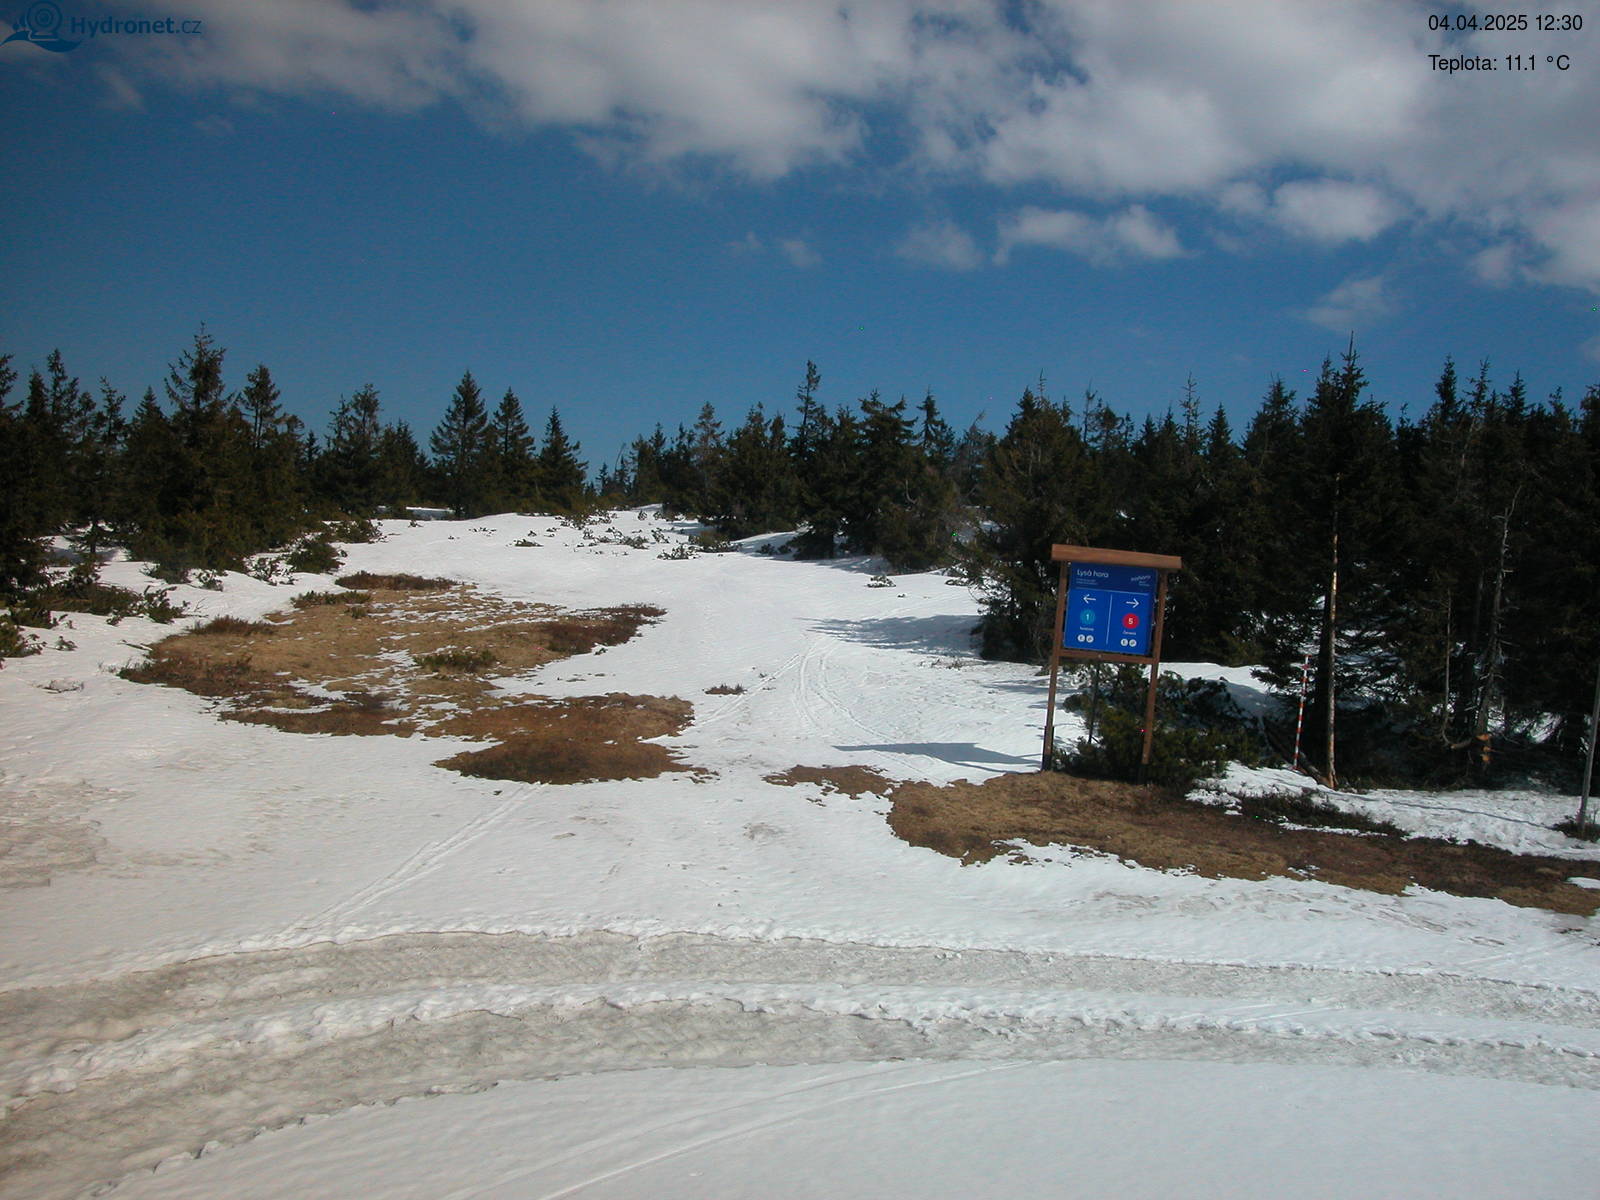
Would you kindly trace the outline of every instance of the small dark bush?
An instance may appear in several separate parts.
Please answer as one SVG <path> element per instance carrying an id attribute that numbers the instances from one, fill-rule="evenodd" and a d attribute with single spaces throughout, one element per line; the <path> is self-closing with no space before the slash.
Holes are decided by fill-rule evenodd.
<path id="1" fill-rule="evenodd" d="M 1554 826 L 1555 830 L 1575 839 L 1590 842 L 1600 841 L 1600 820 L 1592 815 L 1586 825 L 1580 828 L 1579 824 L 1575 817 L 1559 822 Z"/>
<path id="2" fill-rule="evenodd" d="M 220 616 L 195 628 L 192 632 L 198 634 L 226 634 L 235 635 L 272 634 L 277 632 L 277 627 L 265 621 L 253 621 L 231 616 Z"/>
<path id="3" fill-rule="evenodd" d="M 187 562 L 164 559 L 151 564 L 143 572 L 150 577 L 171 585 L 188 584 L 190 572 L 195 568 Z"/>
<path id="4" fill-rule="evenodd" d="M 746 690 L 743 685 L 716 685 L 706 689 L 706 694 L 713 695 L 737 695 L 744 694 Z"/>
<path id="5" fill-rule="evenodd" d="M 1252 765 L 1261 759 L 1260 731 L 1233 704 L 1222 684 L 1204 680 L 1182 681 L 1169 673 L 1158 680 L 1157 719 L 1150 765 L 1144 773 L 1145 781 L 1182 789 L 1219 772 L 1230 760 Z M 1073 751 L 1057 754 L 1057 763 L 1078 774 L 1109 779 L 1138 780 L 1144 735 L 1145 671 L 1137 666 L 1120 666 L 1102 695 L 1095 740 L 1081 739 Z M 1075 697 L 1073 707 L 1082 707 L 1082 697 Z"/>
<path id="6" fill-rule="evenodd" d="M 140 612 L 145 600 L 137 592 L 101 582 L 94 565 L 84 563 L 74 567 L 65 579 L 38 592 L 39 603 L 59 611 L 83 612 L 110 617 L 125 617 Z"/>
<path id="7" fill-rule="evenodd" d="M 0 617 L 0 658 L 24 657 L 40 653 L 41 645 L 38 639 L 23 632 L 18 623 L 8 617 Z"/>
<path id="8" fill-rule="evenodd" d="M 1240 815 L 1281 825 L 1288 824 L 1307 827 L 1340 829 L 1402 837 L 1406 832 L 1389 822 L 1341 809 L 1328 802 L 1318 800 L 1310 789 L 1296 791 L 1279 791 L 1258 795 L 1237 797 Z"/>
<path id="9" fill-rule="evenodd" d="M 198 695 L 213 697 L 235 696 L 248 691 L 252 685 L 251 658 L 247 656 L 221 661 L 177 652 L 153 654 L 146 662 L 119 671 L 122 678 L 135 682 L 160 684 L 182 688 Z"/>
<path id="10" fill-rule="evenodd" d="M 328 528 L 328 536 L 335 541 L 349 543 L 371 543 L 381 540 L 382 534 L 376 522 L 368 518 L 349 518 L 330 522 Z"/>
<path id="11" fill-rule="evenodd" d="M 420 668 L 440 673 L 447 672 L 477 673 L 495 665 L 499 660 L 492 651 L 485 648 L 476 649 L 466 648 L 447 648 L 434 653 L 417 655 L 413 659 Z"/>
<path id="12" fill-rule="evenodd" d="M 344 556 L 326 537 L 310 537 L 300 541 L 286 557 L 285 561 L 290 570 L 299 573 L 328 574 L 337 568 Z"/>
<path id="13" fill-rule="evenodd" d="M 148 588 L 142 599 L 141 614 L 160 624 L 168 624 L 178 618 L 188 614 L 187 606 L 179 602 L 175 602 L 170 599 L 171 588 L 162 589 Z"/>
<path id="14" fill-rule="evenodd" d="M 452 580 L 426 577 L 409 574 L 377 574 L 366 572 L 358 572 L 337 578 L 338 585 L 348 588 L 382 590 L 436 591 L 454 586 Z"/>

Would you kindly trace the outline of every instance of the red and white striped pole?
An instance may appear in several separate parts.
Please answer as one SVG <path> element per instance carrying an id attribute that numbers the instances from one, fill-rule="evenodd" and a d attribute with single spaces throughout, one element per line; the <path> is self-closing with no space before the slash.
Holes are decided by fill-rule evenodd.
<path id="1" fill-rule="evenodd" d="M 1308 687 L 1310 656 L 1306 655 L 1302 668 L 1302 683 L 1300 691 L 1292 768 L 1300 770 L 1301 747 L 1304 715 Z"/>

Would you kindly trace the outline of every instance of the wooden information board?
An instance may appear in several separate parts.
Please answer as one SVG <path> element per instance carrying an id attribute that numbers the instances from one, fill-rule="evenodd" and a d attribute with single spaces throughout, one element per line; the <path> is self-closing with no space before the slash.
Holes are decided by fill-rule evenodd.
<path id="1" fill-rule="evenodd" d="M 1169 574 L 1182 569 L 1181 557 L 1132 551 L 1053 544 L 1051 558 L 1061 566 L 1053 628 L 1049 691 L 1041 769 L 1050 770 L 1054 747 L 1054 720 L 1060 659 L 1065 658 L 1145 664 L 1150 666 L 1140 774 L 1149 764 L 1153 741 L 1157 675 L 1159 666 L 1164 609 Z"/>

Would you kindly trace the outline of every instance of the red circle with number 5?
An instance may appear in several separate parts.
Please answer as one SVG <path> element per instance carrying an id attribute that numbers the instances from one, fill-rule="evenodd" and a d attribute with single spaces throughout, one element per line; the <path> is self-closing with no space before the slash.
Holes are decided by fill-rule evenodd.
<path id="1" fill-rule="evenodd" d="M 1122 621 L 1124 627 L 1131 630 L 1137 628 L 1140 622 L 1139 616 L 1134 613 L 1128 613 L 1123 616 Z"/>

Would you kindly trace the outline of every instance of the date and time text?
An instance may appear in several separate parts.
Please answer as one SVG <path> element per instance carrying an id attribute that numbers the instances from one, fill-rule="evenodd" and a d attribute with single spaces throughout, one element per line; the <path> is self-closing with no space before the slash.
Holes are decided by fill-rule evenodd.
<path id="1" fill-rule="evenodd" d="M 1577 35 L 1584 30 L 1584 17 L 1577 13 L 1510 13 L 1462 11 L 1444 14 L 1429 14 L 1426 27 L 1432 32 L 1495 34 L 1539 33 Z M 1511 52 L 1496 55 L 1436 53 L 1428 54 L 1431 69 L 1441 73 L 1506 71 L 1510 72 L 1569 71 L 1577 64 L 1571 52 L 1530 52 L 1519 47 L 1510 47 Z"/>

